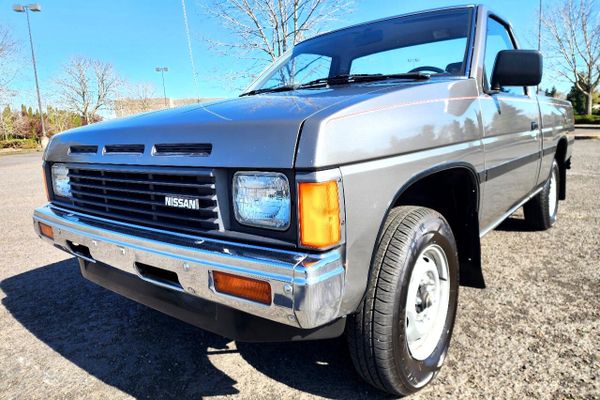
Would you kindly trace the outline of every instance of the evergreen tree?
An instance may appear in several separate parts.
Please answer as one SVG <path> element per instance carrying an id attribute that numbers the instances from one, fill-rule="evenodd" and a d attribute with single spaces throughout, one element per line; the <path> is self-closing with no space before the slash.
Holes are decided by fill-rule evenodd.
<path id="1" fill-rule="evenodd" d="M 578 115 L 585 114 L 586 108 L 586 97 L 584 93 L 574 86 L 572 86 L 570 91 L 567 95 L 566 99 L 572 103 L 574 113 Z"/>
<path id="2" fill-rule="evenodd" d="M 545 96 L 551 97 L 555 97 L 557 93 L 557 90 L 555 86 L 553 86 L 551 90 L 547 89 L 544 91 Z"/>

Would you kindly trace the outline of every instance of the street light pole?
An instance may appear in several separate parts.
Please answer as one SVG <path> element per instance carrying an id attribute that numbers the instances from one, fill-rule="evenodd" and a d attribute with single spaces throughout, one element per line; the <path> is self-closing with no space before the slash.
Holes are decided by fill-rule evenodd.
<path id="1" fill-rule="evenodd" d="M 194 60 L 190 32 L 186 9 L 185 0 L 181 0 L 183 13 L 184 25 L 187 41 L 189 56 L 192 69 L 193 79 L 195 87 L 197 100 L 198 104 L 200 101 L 200 93 L 198 81 L 198 76 Z"/>
<path id="2" fill-rule="evenodd" d="M 542 11 L 543 13 L 542 4 L 542 0 L 539 0 L 539 6 L 538 25 L 538 51 L 541 51 L 541 39 L 542 33 L 541 35 L 542 27 Z"/>
<path id="3" fill-rule="evenodd" d="M 165 85 L 164 72 L 168 72 L 168 67 L 156 67 L 154 71 L 161 72 L 163 91 L 164 101 L 165 107 L 168 107 L 167 102 L 166 89 Z"/>
<path id="4" fill-rule="evenodd" d="M 542 26 L 542 10 L 543 12 L 542 5 L 542 0 L 539 0 L 538 22 L 538 52 L 541 52 L 541 46 Z M 540 87 L 539 83 L 536 88 L 536 93 L 539 93 Z"/>
<path id="5" fill-rule="evenodd" d="M 41 12 L 41 6 L 38 4 L 31 4 L 27 5 L 14 5 L 12 9 L 16 12 L 25 12 L 27 20 L 28 30 L 31 50 L 34 75 L 37 97 L 38 107 L 38 111 L 40 115 L 40 119 L 42 132 L 41 144 L 44 149 L 47 145 L 49 140 L 46 134 L 44 119 L 44 116 L 42 110 L 42 104 L 38 78 L 36 62 L 33 42 L 30 21 L 29 15 L 29 11 L 36 12 Z"/>

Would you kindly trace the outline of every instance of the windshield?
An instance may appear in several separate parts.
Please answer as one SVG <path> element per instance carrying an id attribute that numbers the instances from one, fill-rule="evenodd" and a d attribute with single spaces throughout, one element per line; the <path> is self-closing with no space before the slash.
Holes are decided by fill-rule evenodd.
<path id="1" fill-rule="evenodd" d="M 278 60 L 257 79 L 247 92 L 257 93 L 274 89 L 287 89 L 292 90 L 301 86 L 320 81 L 332 82 L 330 78 L 339 77 L 390 76 L 408 79 L 416 73 L 431 75 L 464 75 L 471 20 L 472 7 L 459 9 L 436 11 L 393 18 L 344 29 L 310 39 L 299 44 Z M 401 77 L 398 74 L 409 74 Z"/>

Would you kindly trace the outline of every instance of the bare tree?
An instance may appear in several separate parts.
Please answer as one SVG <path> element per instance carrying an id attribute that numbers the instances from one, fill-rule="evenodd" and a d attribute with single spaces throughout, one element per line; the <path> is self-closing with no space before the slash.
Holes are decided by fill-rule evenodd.
<path id="1" fill-rule="evenodd" d="M 71 60 L 65 67 L 64 76 L 56 81 L 61 89 L 61 95 L 65 106 L 71 111 L 78 113 L 82 118 L 84 125 L 94 121 L 98 118 L 98 111 L 111 107 L 113 99 L 116 95 L 120 81 L 115 73 L 111 64 L 96 60 L 78 57 Z"/>
<path id="2" fill-rule="evenodd" d="M 554 68 L 557 73 L 571 83 L 586 96 L 586 113 L 591 116 L 594 92 L 600 83 L 600 11 L 593 0 L 564 0 L 554 8 L 546 10 L 543 20 L 546 54 L 553 54 L 560 55 L 556 58 L 548 57 L 551 62 L 555 62 Z"/>
<path id="3" fill-rule="evenodd" d="M 204 8 L 208 14 L 218 19 L 226 29 L 232 33 L 235 39 L 230 42 L 221 42 L 210 40 L 213 45 L 227 51 L 234 50 L 242 52 L 246 56 L 260 62 L 273 61 L 284 53 L 294 45 L 308 36 L 317 33 L 329 23 L 348 11 L 353 4 L 353 0 L 203 0 Z"/>
<path id="4" fill-rule="evenodd" d="M 149 111 L 155 109 L 155 107 L 152 100 L 156 97 L 156 93 L 155 89 L 153 85 L 149 83 L 138 83 L 133 86 L 131 93 L 131 98 L 137 100 L 139 104 L 139 108 L 140 112 L 144 112 Z"/>
<path id="5" fill-rule="evenodd" d="M 48 133 L 51 135 L 62 132 L 69 129 L 81 126 L 82 122 L 81 116 L 76 113 L 70 111 L 59 109 L 48 105 L 47 112 L 47 121 Z"/>
<path id="6" fill-rule="evenodd" d="M 156 93 L 154 85 L 145 82 L 137 83 L 125 82 L 122 92 L 122 96 L 114 100 L 114 107 L 116 114 L 118 117 L 136 114 L 153 110 L 164 108 L 164 103 L 163 98 L 156 98 Z"/>
<path id="7" fill-rule="evenodd" d="M 14 71 L 12 71 L 11 65 L 16 55 L 16 45 L 7 29 L 0 26 L 0 100 L 5 99 L 3 98 L 13 92 L 9 88 L 10 82 L 14 76 Z"/>

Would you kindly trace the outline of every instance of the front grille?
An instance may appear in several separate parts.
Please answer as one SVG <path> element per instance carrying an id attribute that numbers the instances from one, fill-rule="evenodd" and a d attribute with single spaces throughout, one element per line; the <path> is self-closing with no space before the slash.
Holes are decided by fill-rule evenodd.
<path id="1" fill-rule="evenodd" d="M 56 198 L 54 203 L 61 206 L 88 214 L 138 225 L 185 233 L 198 233 L 219 229 L 219 215 L 217 203 L 214 174 L 211 169 L 191 168 L 150 168 L 101 166 L 97 167 L 83 167 L 70 165 L 69 174 L 71 184 L 72 198 Z M 165 205 L 165 198 L 169 196 L 192 200 L 196 209 L 176 208 Z"/>

